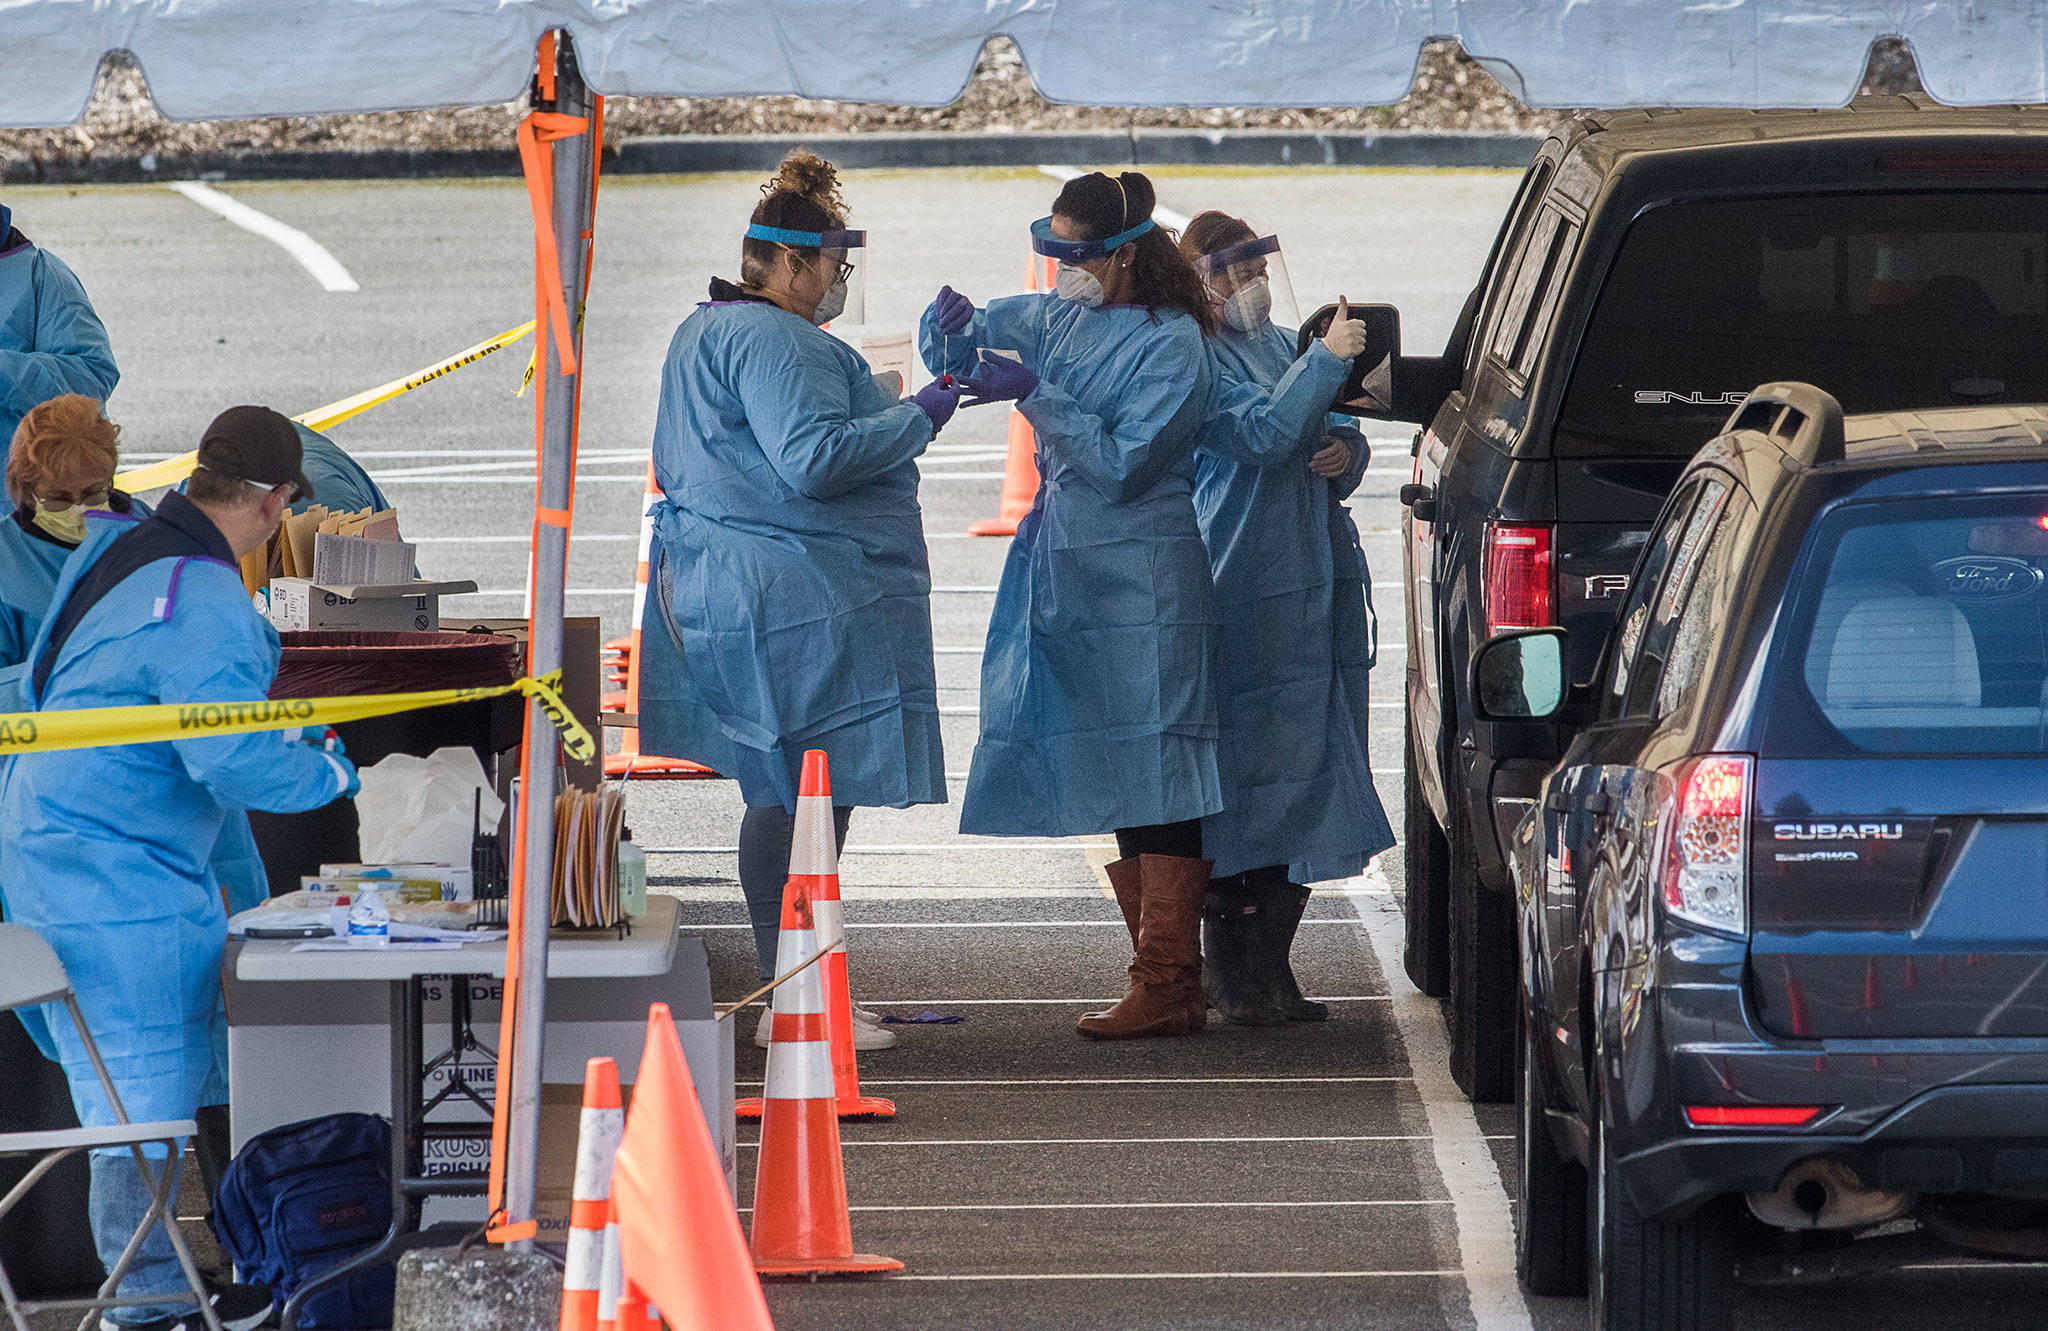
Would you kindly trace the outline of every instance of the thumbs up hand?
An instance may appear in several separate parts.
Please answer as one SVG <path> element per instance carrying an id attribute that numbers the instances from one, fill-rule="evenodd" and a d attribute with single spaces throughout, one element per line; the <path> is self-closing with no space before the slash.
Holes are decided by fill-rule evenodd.
<path id="1" fill-rule="evenodd" d="M 1366 327 L 1364 322 L 1350 318 L 1347 298 L 1341 296 L 1328 331 L 1321 340 L 1326 348 L 1339 359 L 1350 360 L 1362 353 L 1366 344 Z"/>

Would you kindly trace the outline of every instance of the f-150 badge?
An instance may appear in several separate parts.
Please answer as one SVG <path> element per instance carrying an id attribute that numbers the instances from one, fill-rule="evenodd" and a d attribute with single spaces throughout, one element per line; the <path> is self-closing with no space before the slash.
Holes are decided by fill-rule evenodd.
<path id="1" fill-rule="evenodd" d="M 1625 595 L 1631 586 L 1631 577 L 1627 574 L 1603 574 L 1584 576 L 1585 600 L 1603 600 Z"/>

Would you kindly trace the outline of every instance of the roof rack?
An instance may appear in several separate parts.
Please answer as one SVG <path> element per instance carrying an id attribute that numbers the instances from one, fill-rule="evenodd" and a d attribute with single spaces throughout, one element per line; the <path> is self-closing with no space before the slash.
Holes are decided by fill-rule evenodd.
<path id="1" fill-rule="evenodd" d="M 1732 414 L 1722 432 L 1752 431 L 1762 434 L 1793 462 L 1806 466 L 1843 460 L 1846 452 L 1843 409 L 1834 397 L 1813 385 L 1789 381 L 1763 384 L 1751 392 Z"/>

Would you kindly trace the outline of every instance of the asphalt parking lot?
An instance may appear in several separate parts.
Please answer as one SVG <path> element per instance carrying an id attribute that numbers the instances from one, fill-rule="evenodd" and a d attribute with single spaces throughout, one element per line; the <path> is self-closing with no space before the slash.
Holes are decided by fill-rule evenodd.
<path id="1" fill-rule="evenodd" d="M 1580 1324 L 1581 1304 L 1520 1298 L 1512 1274 L 1510 1109 L 1466 1107 L 1443 1072 L 1441 1015 L 1399 978 L 1399 852 L 1356 881 L 1319 885 L 1296 951 L 1305 988 L 1335 1005 L 1332 1022 L 1270 1031 L 1214 1026 L 1200 1038 L 1098 1046 L 1072 1034 L 1074 1016 L 1119 994 L 1128 944 L 1099 872 L 1108 838 L 1014 843 L 958 836 L 953 807 L 858 813 L 843 866 L 855 994 L 886 1013 L 963 1015 L 962 1024 L 905 1027 L 902 1047 L 863 1060 L 863 1083 L 898 1102 L 894 1121 L 847 1125 L 845 1156 L 857 1244 L 907 1263 L 889 1280 L 772 1285 L 768 1301 L 780 1327 L 1554 1328 Z M 249 400 L 298 413 L 408 372 L 530 317 L 530 232 L 525 196 L 515 182 L 224 186 L 329 249 L 361 289 L 328 293 L 285 252 L 161 188 L 9 189 L 18 226 L 77 269 L 109 327 L 124 378 L 110 406 L 131 455 L 182 452 L 217 409 Z M 619 635 L 628 625 L 643 474 L 664 346 L 713 273 L 730 274 L 756 180 L 708 177 L 608 181 L 599 208 L 569 605 Z M 1502 172 L 1162 172 L 1161 203 L 1184 214 L 1219 206 L 1280 232 L 1297 292 L 1309 307 L 1340 295 L 1399 305 L 1410 351 L 1439 347 L 1516 184 Z M 426 575 L 475 578 L 461 613 L 518 613 L 531 497 L 531 401 L 515 398 L 524 343 L 334 430 L 395 499 Z M 871 230 L 870 302 L 881 324 L 907 328 L 941 282 L 981 299 L 1021 288 L 1028 222 L 1047 211 L 1056 183 L 1034 172 L 860 172 L 846 184 L 855 224 Z M 1006 543 L 963 534 L 995 509 L 1007 419 L 996 406 L 961 413 L 922 462 L 947 763 L 956 798 L 976 731 L 979 655 Z M 655 879 L 708 939 L 721 998 L 752 988 L 753 960 L 733 878 L 739 797 L 726 782 L 643 785 L 629 817 Z M 1920 1270 L 1748 1300 L 1746 1327 L 2036 1326 L 2048 1281 L 2037 1267 Z M 1401 568 L 1395 491 L 1407 474 L 1405 428 L 1372 426 L 1376 456 L 1354 503 L 1382 620 L 1372 763 L 1391 818 L 1400 826 Z M 741 1030 L 740 1078 L 760 1080 L 749 1020 Z M 752 1151 L 742 1150 L 742 1204 L 750 1199 Z"/>

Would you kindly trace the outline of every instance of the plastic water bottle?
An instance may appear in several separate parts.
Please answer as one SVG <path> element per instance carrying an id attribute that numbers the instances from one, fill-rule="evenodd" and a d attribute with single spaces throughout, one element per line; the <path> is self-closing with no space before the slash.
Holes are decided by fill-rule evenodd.
<path id="1" fill-rule="evenodd" d="M 632 842 L 630 830 L 626 830 L 618 849 L 618 886 L 621 911 L 629 918 L 641 918 L 647 912 L 647 872 L 645 851 Z"/>
<path id="2" fill-rule="evenodd" d="M 366 889 L 358 895 L 349 912 L 347 941 L 354 947 L 383 947 L 389 943 L 390 913 L 376 889 Z"/>

